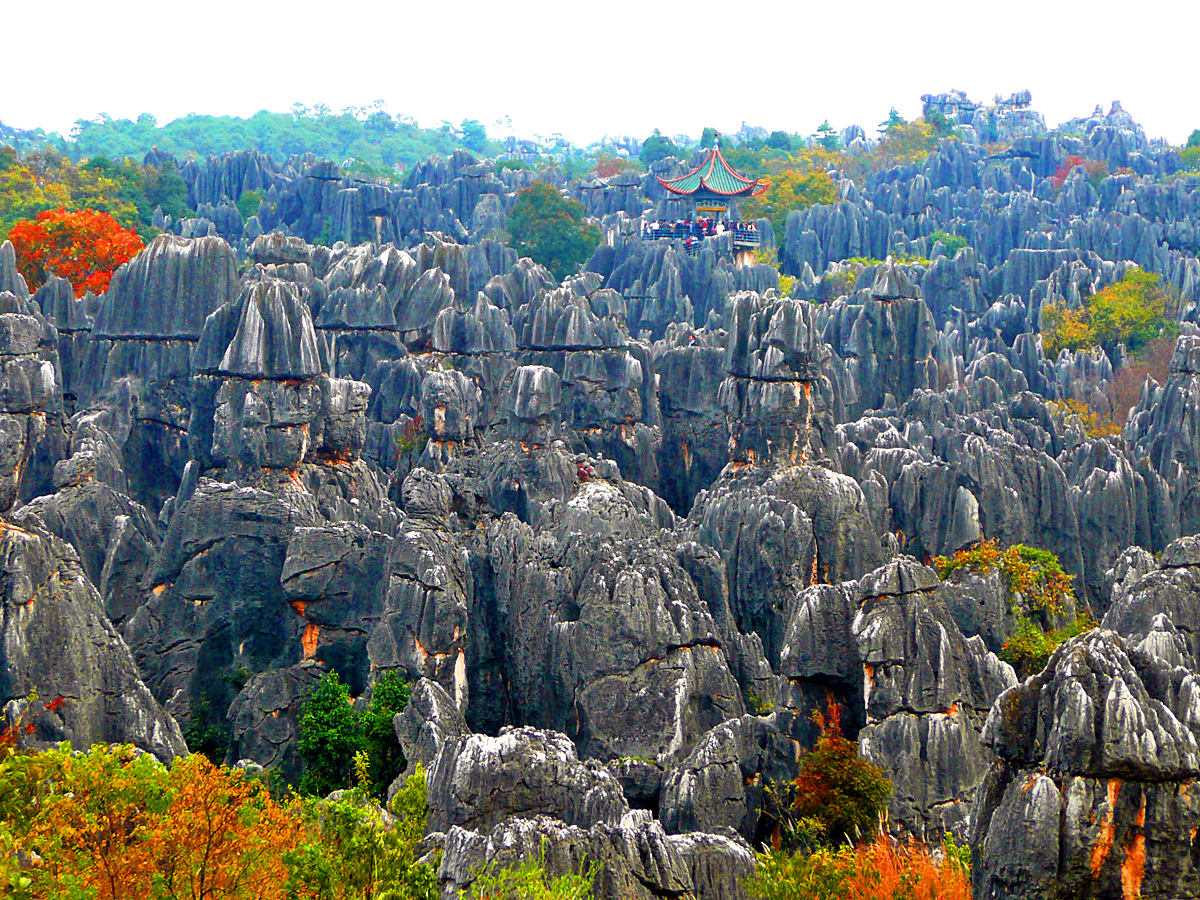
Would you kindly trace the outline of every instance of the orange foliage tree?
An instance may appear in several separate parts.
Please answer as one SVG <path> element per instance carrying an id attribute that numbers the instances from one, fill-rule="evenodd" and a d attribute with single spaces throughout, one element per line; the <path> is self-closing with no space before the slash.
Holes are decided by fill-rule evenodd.
<path id="1" fill-rule="evenodd" d="M 823 837 L 833 844 L 863 836 L 868 837 L 873 834 L 891 793 L 891 785 L 881 769 L 859 756 L 857 743 L 842 736 L 840 722 L 842 708 L 831 700 L 827 717 L 815 709 L 811 718 L 820 730 L 816 746 L 801 758 L 797 778 L 793 781 L 794 795 L 792 809 L 797 816 L 818 825 Z"/>
<path id="2" fill-rule="evenodd" d="M 289 872 L 283 856 L 297 846 L 303 835 L 304 823 L 290 808 L 273 802 L 262 785 L 236 770 L 216 767 L 199 753 L 176 760 L 169 771 L 150 756 L 129 747 L 96 746 L 87 754 L 74 754 L 68 749 L 9 759 L 10 768 L 1 773 L 0 786 L 22 801 L 28 820 L 22 829 L 19 811 L 3 809 L 5 822 L 13 823 L 26 857 L 38 861 L 26 871 L 30 900 L 89 896 L 102 900 L 284 900 Z"/>
<path id="3" fill-rule="evenodd" d="M 69 211 L 62 208 L 40 212 L 34 221 L 20 221 L 8 232 L 17 254 L 19 270 L 31 290 L 35 290 L 43 284 L 51 273 L 67 279 L 78 297 L 89 291 L 98 294 L 107 290 L 113 272 L 143 248 L 144 244 L 135 231 L 124 228 L 109 214 L 92 210 Z"/>

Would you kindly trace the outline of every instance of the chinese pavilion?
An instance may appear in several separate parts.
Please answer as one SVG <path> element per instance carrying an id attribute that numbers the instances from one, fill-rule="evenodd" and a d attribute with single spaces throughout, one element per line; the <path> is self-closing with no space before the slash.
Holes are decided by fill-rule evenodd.
<path id="1" fill-rule="evenodd" d="M 716 141 L 699 166 L 687 174 L 673 179 L 659 179 L 660 184 L 670 192 L 682 198 L 689 198 L 692 202 L 694 218 L 709 216 L 719 218 L 728 218 L 730 201 L 735 198 L 756 196 L 766 191 L 770 184 L 757 179 L 748 179 L 733 170 L 720 151 Z"/>

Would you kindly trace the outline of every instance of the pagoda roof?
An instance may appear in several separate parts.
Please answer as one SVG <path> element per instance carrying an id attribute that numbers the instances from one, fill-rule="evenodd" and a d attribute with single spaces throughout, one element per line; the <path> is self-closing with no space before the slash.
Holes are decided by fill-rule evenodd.
<path id="1" fill-rule="evenodd" d="M 687 174 L 674 179 L 658 179 L 662 186 L 673 193 L 681 195 L 691 195 L 706 191 L 721 196 L 756 196 L 762 193 L 769 187 L 769 183 L 747 178 L 734 171 L 718 148 L 714 144 L 698 167 Z"/>

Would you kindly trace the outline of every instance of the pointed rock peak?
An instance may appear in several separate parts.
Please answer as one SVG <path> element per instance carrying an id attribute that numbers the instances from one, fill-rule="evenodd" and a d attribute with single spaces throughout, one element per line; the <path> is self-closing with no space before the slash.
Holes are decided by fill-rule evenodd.
<path id="1" fill-rule="evenodd" d="M 910 281 L 902 269 L 898 267 L 893 258 L 889 255 L 886 261 L 876 270 L 871 291 L 872 297 L 877 300 L 886 301 L 901 299 L 915 299 L 919 296 L 917 289 Z"/>
<path id="2" fill-rule="evenodd" d="M 10 241 L 6 240 L 0 246 L 0 292 L 11 292 L 18 300 L 22 300 L 29 296 L 28 288 L 24 278 L 19 274 L 16 263 L 16 250 Z"/>

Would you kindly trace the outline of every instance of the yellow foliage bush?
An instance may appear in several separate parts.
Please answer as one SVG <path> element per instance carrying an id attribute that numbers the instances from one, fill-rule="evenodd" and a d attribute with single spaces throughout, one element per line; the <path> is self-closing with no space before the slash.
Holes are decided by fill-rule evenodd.
<path id="1" fill-rule="evenodd" d="M 1115 421 L 1110 414 L 1102 414 L 1081 401 L 1073 399 L 1069 399 L 1051 403 L 1052 408 L 1064 416 L 1074 416 L 1078 419 L 1086 434 L 1092 438 L 1103 438 L 1119 436 L 1123 430 L 1122 424 Z"/>
<path id="2" fill-rule="evenodd" d="M 1011 592 L 1019 595 L 1023 604 L 1036 610 L 1059 614 L 1074 597 L 1072 578 L 1063 571 L 1056 555 L 1048 551 L 1019 544 L 1001 550 L 996 539 L 986 539 L 969 548 L 958 551 L 949 557 L 941 556 L 933 558 L 933 564 L 944 581 L 960 570 L 985 575 L 996 568 L 1000 569 Z"/>
<path id="3" fill-rule="evenodd" d="M 837 200 L 837 188 L 830 176 L 824 170 L 814 170 L 810 161 L 797 159 L 794 163 L 787 165 L 771 176 L 770 187 L 761 195 L 749 199 L 742 204 L 742 214 L 745 219 L 769 218 L 778 240 L 782 240 L 788 214 L 793 210 L 803 210 L 817 204 L 830 204 Z"/>
<path id="4" fill-rule="evenodd" d="M 1092 295 L 1081 308 L 1070 309 L 1049 305 L 1042 309 L 1042 331 L 1044 352 L 1047 358 L 1055 358 L 1062 349 L 1077 350 L 1101 345 L 1111 356 L 1118 343 L 1124 343 L 1129 352 L 1134 353 L 1156 338 L 1172 335 L 1177 326 L 1173 320 L 1175 302 L 1162 287 L 1160 275 L 1133 268 L 1118 281 Z"/>

